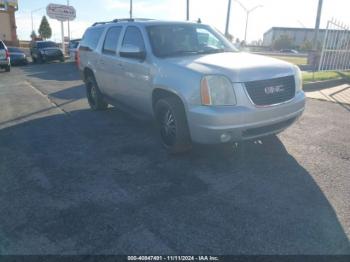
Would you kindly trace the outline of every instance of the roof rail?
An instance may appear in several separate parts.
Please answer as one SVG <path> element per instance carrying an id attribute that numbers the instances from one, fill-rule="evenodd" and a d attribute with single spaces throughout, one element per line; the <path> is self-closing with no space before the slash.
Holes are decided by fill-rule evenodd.
<path id="1" fill-rule="evenodd" d="M 135 20 L 136 19 L 128 18 L 121 18 L 119 19 L 114 19 L 113 21 L 114 23 L 121 22 L 134 22 Z"/>
<path id="2" fill-rule="evenodd" d="M 155 19 L 141 18 L 118 18 L 120 19 L 115 19 L 111 21 L 99 22 L 97 22 L 92 25 L 93 27 L 98 25 L 102 25 L 110 23 L 127 22 L 144 21 L 150 21 Z"/>
<path id="3" fill-rule="evenodd" d="M 101 25 L 113 22 L 114 21 L 108 21 L 104 22 L 96 22 L 91 26 L 93 27 L 99 25 Z"/>

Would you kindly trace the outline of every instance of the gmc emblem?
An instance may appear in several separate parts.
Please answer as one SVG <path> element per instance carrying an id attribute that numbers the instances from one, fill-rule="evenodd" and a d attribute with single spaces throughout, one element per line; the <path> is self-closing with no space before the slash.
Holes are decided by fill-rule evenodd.
<path id="1" fill-rule="evenodd" d="M 265 90 L 265 94 L 270 95 L 283 92 L 285 91 L 285 89 L 283 85 L 279 85 L 277 86 L 273 86 L 265 87 L 264 92 Z"/>

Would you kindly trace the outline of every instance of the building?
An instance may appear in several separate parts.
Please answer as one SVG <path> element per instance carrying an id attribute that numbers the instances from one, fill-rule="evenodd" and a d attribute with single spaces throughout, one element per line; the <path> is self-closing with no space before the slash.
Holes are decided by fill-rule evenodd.
<path id="1" fill-rule="evenodd" d="M 281 36 L 286 35 L 293 41 L 293 46 L 297 48 L 302 46 L 304 43 L 308 42 L 312 43 L 314 36 L 315 29 L 309 28 L 300 28 L 280 27 L 273 27 L 264 34 L 263 43 L 264 46 L 272 46 L 275 40 L 279 39 Z M 329 34 L 333 34 L 336 39 L 340 38 L 343 35 L 350 34 L 349 32 L 344 33 L 344 30 L 329 30 Z M 322 45 L 327 29 L 320 29 L 318 37 L 318 41 L 319 45 Z"/>
<path id="2" fill-rule="evenodd" d="M 18 9 L 18 5 L 17 0 L 0 0 L 0 39 L 4 41 L 6 44 L 16 46 L 19 44 L 17 36 L 17 28 L 16 24 L 15 13 Z"/>

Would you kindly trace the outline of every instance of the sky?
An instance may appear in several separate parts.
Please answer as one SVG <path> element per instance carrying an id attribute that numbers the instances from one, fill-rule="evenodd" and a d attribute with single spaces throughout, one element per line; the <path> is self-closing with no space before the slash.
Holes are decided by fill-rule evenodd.
<path id="1" fill-rule="evenodd" d="M 239 0 L 248 10 L 256 6 L 263 5 L 250 13 L 247 35 L 248 42 L 255 40 L 263 39 L 263 34 L 272 27 L 314 27 L 317 10 L 318 0 Z M 70 0 L 70 5 L 74 6 L 77 12 L 77 16 L 75 20 L 71 22 L 71 32 L 72 38 L 80 38 L 87 27 L 97 21 L 108 21 L 118 18 L 125 18 L 129 17 L 129 0 Z M 134 17 L 159 19 L 168 20 L 186 20 L 186 0 L 133 0 L 133 11 Z M 49 3 L 62 4 L 67 4 L 67 0 L 18 0 L 19 4 L 19 11 L 16 12 L 17 32 L 20 40 L 29 40 L 31 32 L 31 10 L 41 9 L 33 13 L 34 28 L 37 32 L 42 16 L 45 15 L 45 8 Z M 200 17 L 203 23 L 212 25 L 222 32 L 225 32 L 226 17 L 228 0 L 190 0 L 190 20 L 196 21 Z M 334 17 L 345 24 L 350 25 L 350 15 L 349 17 L 350 4 L 350 0 L 324 0 L 321 24 L 321 28 L 325 28 L 328 20 Z M 232 0 L 230 27 L 230 32 L 235 38 L 244 39 L 246 16 L 244 9 L 234 0 Z M 48 19 L 53 31 L 52 40 L 59 42 L 61 37 L 61 27 L 59 21 Z M 67 36 L 67 23 L 65 23 L 65 32 Z"/>

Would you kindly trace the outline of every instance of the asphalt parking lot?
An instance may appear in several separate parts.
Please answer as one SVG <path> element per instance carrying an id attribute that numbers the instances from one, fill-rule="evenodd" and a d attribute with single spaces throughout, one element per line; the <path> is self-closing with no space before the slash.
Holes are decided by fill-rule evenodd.
<path id="1" fill-rule="evenodd" d="M 33 65 L 13 69 L 11 73 L 0 73 L 0 254 L 262 254 L 350 254 L 350 111 L 338 104 L 308 99 L 306 113 L 295 125 L 274 139 L 244 143 L 237 148 L 196 146 L 193 151 L 183 156 L 169 156 L 161 146 L 152 123 L 141 122 L 115 108 L 111 108 L 105 112 L 91 112 L 85 98 L 84 88 L 73 63 L 53 63 L 45 65 Z"/>

